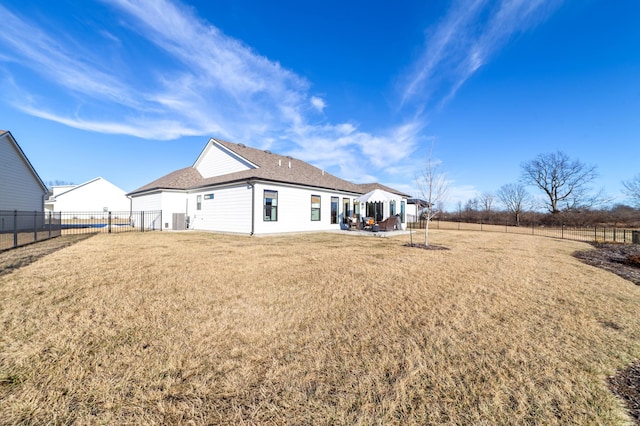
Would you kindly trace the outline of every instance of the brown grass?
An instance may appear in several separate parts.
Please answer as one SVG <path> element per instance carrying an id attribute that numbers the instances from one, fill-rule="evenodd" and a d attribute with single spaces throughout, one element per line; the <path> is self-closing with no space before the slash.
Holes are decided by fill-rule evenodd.
<path id="1" fill-rule="evenodd" d="M 587 244 L 520 235 L 432 230 L 429 241 L 451 249 L 433 251 L 404 247 L 410 237 L 370 238 L 333 234 L 317 234 L 254 238 L 189 232 L 98 235 L 56 252 L 0 278 L 0 423 L 82 423 L 321 424 L 623 424 L 629 420 L 621 403 L 607 389 L 607 377 L 640 356 L 640 287 L 571 257 L 572 251 L 589 248 Z"/>

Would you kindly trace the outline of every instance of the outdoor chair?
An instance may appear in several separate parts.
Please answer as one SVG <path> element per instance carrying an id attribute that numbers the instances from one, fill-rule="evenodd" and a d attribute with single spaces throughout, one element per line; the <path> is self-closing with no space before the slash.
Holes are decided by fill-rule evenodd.
<path id="1" fill-rule="evenodd" d="M 378 223 L 379 227 L 380 230 L 387 231 L 393 231 L 398 229 L 398 217 L 396 216 L 391 216 L 386 219 Z"/>
<path id="2" fill-rule="evenodd" d="M 358 219 L 355 217 L 347 217 L 349 229 L 350 231 L 352 227 L 353 228 L 358 229 L 359 227 Z"/>

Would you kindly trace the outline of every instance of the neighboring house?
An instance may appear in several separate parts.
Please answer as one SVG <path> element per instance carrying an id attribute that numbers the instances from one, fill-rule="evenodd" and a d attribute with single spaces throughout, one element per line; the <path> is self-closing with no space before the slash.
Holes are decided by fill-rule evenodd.
<path id="1" fill-rule="evenodd" d="M 9 131 L 0 130 L 0 211 L 31 211 L 44 212 L 44 202 L 47 192 L 47 188 L 12 135 Z"/>
<path id="2" fill-rule="evenodd" d="M 77 185 L 64 185 L 52 186 L 52 194 L 45 202 L 45 207 L 48 211 L 71 212 L 130 212 L 131 203 L 124 190 L 101 177 L 98 177 L 84 183 Z"/>
<path id="3" fill-rule="evenodd" d="M 396 201 L 386 204 L 385 217 L 394 214 L 404 215 L 407 195 L 379 184 L 358 185 L 339 178 L 300 160 L 245 146 L 211 138 L 193 165 L 176 171 L 152 182 L 128 194 L 132 200 L 132 210 L 161 210 L 164 229 L 182 229 L 186 226 L 191 229 L 250 234 L 263 234 L 340 229 L 344 228 L 347 216 L 366 215 L 365 205 L 355 202 L 355 198 L 375 188 L 381 188 L 398 195 Z"/>
<path id="4" fill-rule="evenodd" d="M 422 211 L 426 208 L 427 204 L 425 200 L 415 198 L 411 198 L 407 200 L 407 220 L 410 222 L 417 222 Z"/>

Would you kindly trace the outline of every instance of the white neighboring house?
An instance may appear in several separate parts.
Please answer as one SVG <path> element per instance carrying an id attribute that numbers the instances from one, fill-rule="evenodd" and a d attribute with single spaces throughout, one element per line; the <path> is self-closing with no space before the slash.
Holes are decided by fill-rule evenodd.
<path id="1" fill-rule="evenodd" d="M 411 198 L 407 200 L 407 212 L 406 210 L 407 217 L 408 222 L 417 222 L 420 215 L 427 206 L 427 202 L 423 200 L 416 198 Z"/>
<path id="2" fill-rule="evenodd" d="M 130 211 L 131 203 L 124 190 L 118 187 L 100 176 L 84 183 L 77 185 L 64 185 L 52 186 L 52 194 L 45 202 L 45 208 L 48 211 L 67 212 L 122 212 L 128 215 Z"/>
<path id="3" fill-rule="evenodd" d="M 31 211 L 44 212 L 44 202 L 47 192 L 47 188 L 12 135 L 9 131 L 0 130 L 0 211 Z"/>
<path id="4" fill-rule="evenodd" d="M 404 213 L 407 195 L 379 184 L 369 184 L 359 185 L 343 180 L 305 162 L 291 157 L 211 138 L 193 165 L 173 172 L 129 193 L 133 211 L 162 210 L 163 229 L 194 229 L 255 235 L 292 232 L 331 230 L 345 228 L 346 216 L 364 216 L 366 205 L 355 202 L 357 197 L 375 188 L 381 188 L 398 196 L 391 206 L 385 205 L 385 217 L 397 213 L 405 227 Z"/>

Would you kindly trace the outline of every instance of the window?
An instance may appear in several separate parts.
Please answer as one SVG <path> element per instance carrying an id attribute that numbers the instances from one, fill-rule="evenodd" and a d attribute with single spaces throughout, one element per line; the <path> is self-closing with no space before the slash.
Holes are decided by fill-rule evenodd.
<path id="1" fill-rule="evenodd" d="M 359 220 L 360 212 L 360 203 L 357 202 L 355 198 L 353 201 L 354 205 L 354 216 L 358 218 Z"/>
<path id="2" fill-rule="evenodd" d="M 197 195 L 197 200 L 196 202 L 197 206 L 197 210 L 201 210 L 202 204 L 202 195 Z"/>
<path id="3" fill-rule="evenodd" d="M 393 200 L 391 201 L 390 202 L 390 216 L 394 216 L 396 213 L 396 202 L 397 201 Z"/>
<path id="4" fill-rule="evenodd" d="M 321 197 L 316 195 L 311 195 L 311 220 L 314 221 L 320 221 L 321 219 Z"/>
<path id="5" fill-rule="evenodd" d="M 348 198 L 343 198 L 343 222 L 346 223 L 347 223 L 347 217 L 350 216 L 350 199 Z"/>
<path id="6" fill-rule="evenodd" d="M 401 214 L 400 212 L 401 219 L 401 223 L 405 223 L 405 201 L 401 201 Z"/>
<path id="7" fill-rule="evenodd" d="M 338 212 L 339 198 L 337 197 L 331 197 L 331 224 L 337 224 L 338 222 Z"/>
<path id="8" fill-rule="evenodd" d="M 210 194 L 205 194 L 204 197 L 205 200 L 214 199 L 214 194 L 212 193 Z"/>
<path id="9" fill-rule="evenodd" d="M 264 221 L 277 221 L 277 199 L 278 195 L 277 191 L 264 190 Z"/>

